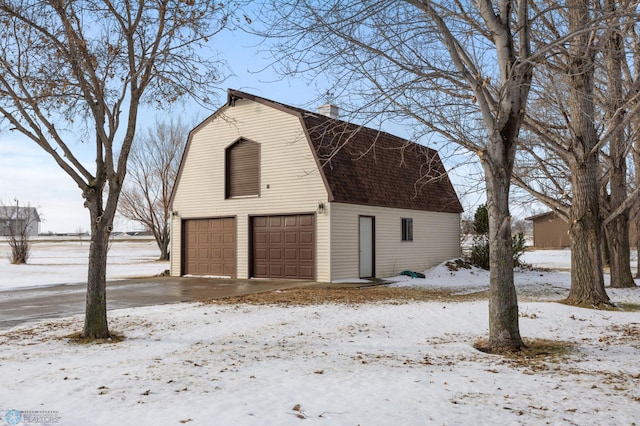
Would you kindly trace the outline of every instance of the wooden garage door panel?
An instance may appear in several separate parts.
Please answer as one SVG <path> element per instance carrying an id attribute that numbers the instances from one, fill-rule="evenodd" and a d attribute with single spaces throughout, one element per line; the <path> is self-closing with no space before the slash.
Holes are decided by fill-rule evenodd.
<path id="1" fill-rule="evenodd" d="M 300 243 L 305 244 L 312 244 L 314 240 L 314 236 L 313 232 L 301 231 L 299 234 Z"/>
<path id="2" fill-rule="evenodd" d="M 283 268 L 283 264 L 271 263 L 268 265 L 269 277 L 273 278 L 275 277 L 284 278 Z"/>
<path id="3" fill-rule="evenodd" d="M 267 265 L 265 264 L 260 264 L 255 267 L 254 274 L 257 277 L 262 277 L 270 275 L 268 273 Z"/>
<path id="4" fill-rule="evenodd" d="M 254 240 L 255 242 L 263 244 L 267 242 L 268 234 L 264 232 L 255 232 L 254 235 Z"/>
<path id="5" fill-rule="evenodd" d="M 312 215 L 301 215 L 303 216 L 299 216 L 300 226 L 307 227 L 313 227 L 314 223 L 314 216 Z"/>
<path id="6" fill-rule="evenodd" d="M 284 239 L 287 244 L 297 244 L 299 240 L 299 232 L 292 231 L 288 231 L 284 233 Z"/>
<path id="7" fill-rule="evenodd" d="M 185 238 L 183 273 L 193 275 L 236 276 L 236 233 L 235 218 L 214 218 L 210 219 L 200 219 L 186 220 L 184 226 Z"/>
<path id="8" fill-rule="evenodd" d="M 314 255 L 314 251 L 315 250 L 311 249 L 304 248 L 299 251 L 299 256 L 300 260 L 305 261 L 313 261 Z"/>
<path id="9" fill-rule="evenodd" d="M 284 256 L 285 260 L 290 261 L 295 261 L 299 260 L 300 256 L 299 255 L 300 250 L 299 249 L 291 248 L 285 248 L 284 252 Z"/>
<path id="10" fill-rule="evenodd" d="M 282 253 L 284 251 L 280 248 L 269 248 L 268 253 L 269 254 L 268 259 L 271 263 L 277 261 L 281 261 L 285 258 L 284 257 Z"/>
<path id="11" fill-rule="evenodd" d="M 290 265 L 285 265 L 285 278 L 297 278 L 300 274 L 300 268 L 296 265 L 292 265 L 288 264 Z"/>
<path id="12" fill-rule="evenodd" d="M 253 230 L 252 252 L 253 256 L 252 275 L 256 277 L 269 278 L 314 279 L 315 269 L 315 215 L 304 215 L 268 216 L 252 218 Z"/>
<path id="13" fill-rule="evenodd" d="M 280 244 L 282 241 L 282 237 L 281 233 L 277 232 L 272 232 L 268 234 L 268 239 L 270 244 Z"/>

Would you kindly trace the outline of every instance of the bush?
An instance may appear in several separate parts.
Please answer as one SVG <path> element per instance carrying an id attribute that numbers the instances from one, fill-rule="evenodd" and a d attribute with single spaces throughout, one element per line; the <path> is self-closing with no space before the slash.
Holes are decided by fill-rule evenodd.
<path id="1" fill-rule="evenodd" d="M 473 227 L 476 234 L 473 239 L 470 255 L 468 261 L 475 266 L 486 270 L 490 270 L 490 251 L 488 234 L 489 230 L 489 222 L 488 211 L 485 205 L 480 205 L 475 212 Z M 525 249 L 526 242 L 523 233 L 520 232 L 512 236 L 513 263 L 514 267 L 523 265 L 520 259 Z"/>
<path id="2" fill-rule="evenodd" d="M 489 241 L 487 235 L 480 235 L 474 237 L 469 258 L 469 262 L 475 266 L 484 269 L 489 270 Z"/>
<path id="3" fill-rule="evenodd" d="M 469 258 L 469 262 L 475 266 L 484 269 L 489 270 L 490 266 L 489 262 L 490 256 L 489 241 L 486 235 L 475 236 L 474 239 Z M 520 259 L 525 250 L 526 241 L 523 233 L 519 233 L 512 236 L 513 265 L 515 267 L 524 265 L 523 264 Z"/>
<path id="4" fill-rule="evenodd" d="M 515 267 L 523 266 L 524 264 L 520 259 L 525 250 L 526 242 L 523 232 L 520 232 L 512 236 L 513 263 Z"/>
<path id="5" fill-rule="evenodd" d="M 489 220 L 488 211 L 485 204 L 481 204 L 477 209 L 474 216 L 474 221 L 473 225 L 474 229 L 476 235 L 482 235 L 486 236 L 489 231 Z"/>

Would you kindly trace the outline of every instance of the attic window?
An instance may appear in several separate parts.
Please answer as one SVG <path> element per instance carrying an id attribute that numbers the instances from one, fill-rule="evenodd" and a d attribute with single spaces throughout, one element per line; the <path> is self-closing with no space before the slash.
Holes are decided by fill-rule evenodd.
<path id="1" fill-rule="evenodd" d="M 229 198 L 251 196 L 259 196 L 260 182 L 260 143 L 241 138 L 225 149 L 225 198 Z"/>
<path id="2" fill-rule="evenodd" d="M 404 241 L 413 241 L 413 219 L 411 218 L 402 218 L 401 221 L 401 240 Z"/>

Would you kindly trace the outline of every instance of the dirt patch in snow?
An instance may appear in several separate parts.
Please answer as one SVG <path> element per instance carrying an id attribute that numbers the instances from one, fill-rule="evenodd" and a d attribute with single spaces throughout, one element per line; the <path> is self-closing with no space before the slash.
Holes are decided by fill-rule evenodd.
<path id="1" fill-rule="evenodd" d="M 402 288 L 391 288 L 378 286 L 376 287 L 352 288 L 303 288 L 282 290 L 224 298 L 204 302 L 210 304 L 238 304 L 242 303 L 286 306 L 307 305 L 313 305 L 329 303 L 334 303 L 351 305 L 380 302 L 395 304 L 417 301 L 433 301 L 462 302 L 486 299 L 488 294 L 487 290 L 462 294 L 456 294 L 451 291 L 440 289 Z"/>

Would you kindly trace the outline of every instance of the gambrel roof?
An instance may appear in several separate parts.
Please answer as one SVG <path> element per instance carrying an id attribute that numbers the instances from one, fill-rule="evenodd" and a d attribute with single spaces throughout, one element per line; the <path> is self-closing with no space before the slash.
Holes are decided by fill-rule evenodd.
<path id="1" fill-rule="evenodd" d="M 243 99 L 252 101 L 298 116 L 312 149 L 331 202 L 450 213 L 461 213 L 463 209 L 437 152 L 429 148 L 382 131 L 361 126 L 229 88 L 227 104 L 202 123 L 196 130 L 225 110 L 234 106 L 236 101 Z"/>
<path id="2" fill-rule="evenodd" d="M 461 204 L 436 151 L 385 132 L 361 126 L 235 90 L 229 89 L 227 105 L 231 106 L 238 99 L 249 99 L 299 116 L 311 144 L 329 193 L 329 201 L 397 208 L 456 213 L 463 212 Z"/>

